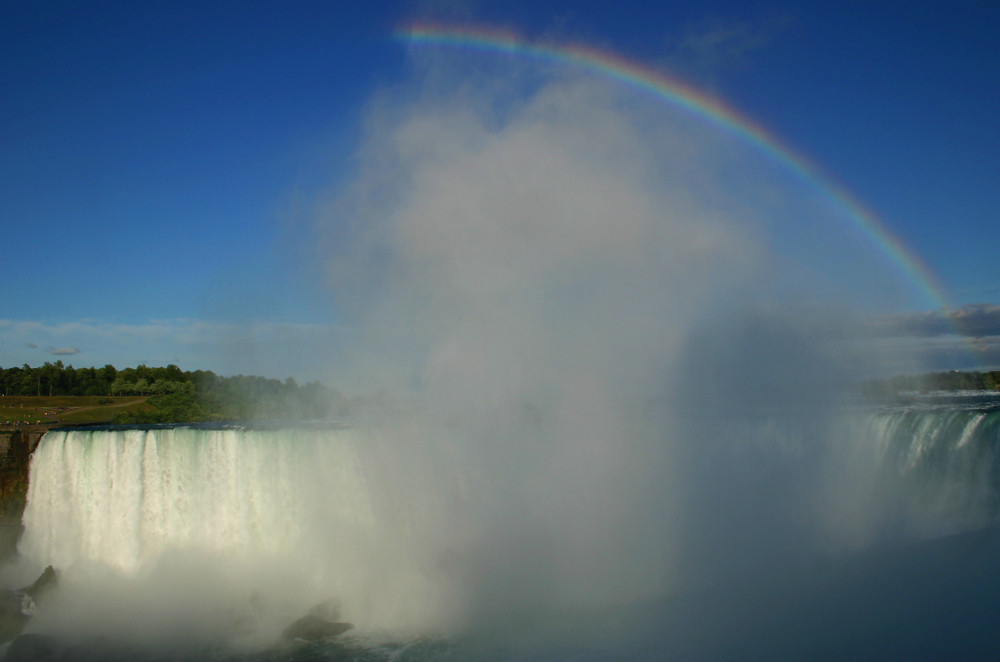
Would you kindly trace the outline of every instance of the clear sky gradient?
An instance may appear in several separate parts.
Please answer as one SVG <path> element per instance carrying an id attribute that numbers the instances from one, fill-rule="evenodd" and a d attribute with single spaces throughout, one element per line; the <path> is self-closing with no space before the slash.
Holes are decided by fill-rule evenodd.
<path id="1" fill-rule="evenodd" d="M 1000 3 L 989 0 L 920 3 L 706 2 L 632 3 L 608 2 L 5 2 L 0 10 L 0 212 L 3 246 L 0 298 L 0 366 L 60 360 L 78 366 L 179 363 L 183 369 L 326 379 L 339 340 L 351 327 L 328 297 L 323 270 L 311 252 L 310 211 L 350 171 L 367 110 L 380 92 L 407 79 L 410 55 L 392 31 L 414 21 L 515 30 L 529 39 L 594 46 L 684 79 L 721 99 L 818 166 L 880 216 L 884 226 L 941 281 L 949 306 L 980 322 L 970 333 L 986 348 L 980 360 L 989 364 L 1000 323 Z M 928 336 L 932 310 L 884 310 L 899 327 Z"/>

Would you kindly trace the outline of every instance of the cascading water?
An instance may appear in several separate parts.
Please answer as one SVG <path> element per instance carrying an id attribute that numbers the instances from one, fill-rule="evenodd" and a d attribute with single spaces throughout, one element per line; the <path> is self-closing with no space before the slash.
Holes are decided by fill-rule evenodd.
<path id="1" fill-rule="evenodd" d="M 33 457 L 28 509 L 23 517 L 28 530 L 20 546 L 21 553 L 64 568 L 81 561 L 97 561 L 123 571 L 134 571 L 145 561 L 171 547 L 192 548 L 232 556 L 289 554 L 300 544 L 313 519 L 320 516 L 342 530 L 370 530 L 373 526 L 372 506 L 355 451 L 356 433 L 348 430 L 330 432 L 326 443 L 303 431 L 204 430 L 183 428 L 156 430 L 56 431 L 46 436 Z M 319 484 L 328 486 L 328 499 L 309 501 L 308 496 Z"/>
<path id="2" fill-rule="evenodd" d="M 65 572 L 66 582 L 92 592 L 133 583 L 142 591 L 164 591 L 180 610 L 185 603 L 205 602 L 206 592 L 215 591 L 208 604 L 236 614 L 241 626 L 259 628 L 261 636 L 275 638 L 282 627 L 317 603 L 333 600 L 342 606 L 340 617 L 362 629 L 381 628 L 406 631 L 441 627 L 446 620 L 448 579 L 442 576 L 454 511 L 461 474 L 453 465 L 443 474 L 447 452 L 437 453 L 433 468 L 426 463 L 427 448 L 387 447 L 384 438 L 349 428 L 215 429 L 183 427 L 171 429 L 108 429 L 49 432 L 34 453 L 20 555 L 39 567 L 50 564 Z M 252 603 L 254 623 L 244 613 Z M 210 589 L 199 587 L 199 576 Z"/>
<path id="3" fill-rule="evenodd" d="M 855 418 L 849 432 L 854 449 L 871 465 L 874 481 L 872 497 L 897 530 L 917 537 L 962 531 L 994 523 L 1000 513 L 1000 411 L 995 406 L 969 407 L 937 404 L 924 406 L 895 406 Z"/>

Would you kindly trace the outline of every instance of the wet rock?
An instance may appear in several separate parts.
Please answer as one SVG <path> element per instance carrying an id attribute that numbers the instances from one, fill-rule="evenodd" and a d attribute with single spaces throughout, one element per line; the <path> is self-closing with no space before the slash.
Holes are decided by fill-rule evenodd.
<path id="1" fill-rule="evenodd" d="M 56 574 L 52 566 L 48 566 L 39 578 L 31 585 L 18 590 L 6 590 L 0 591 L 0 642 L 14 639 L 19 636 L 35 611 L 35 603 L 56 586 Z"/>
<path id="2" fill-rule="evenodd" d="M 10 641 L 20 634 L 30 618 L 30 614 L 33 610 L 34 605 L 30 598 L 26 598 L 29 604 L 25 604 L 25 596 L 15 591 L 5 590 L 0 593 L 0 641 Z"/>
<path id="3" fill-rule="evenodd" d="M 40 662 L 46 660 L 53 660 L 57 658 L 57 646 L 51 638 L 40 634 L 22 634 L 11 642 L 4 658 L 5 662 Z"/>
<path id="4" fill-rule="evenodd" d="M 339 635 L 351 629 L 353 625 L 349 623 L 327 621 L 313 614 L 309 614 L 295 621 L 284 630 L 282 637 L 287 640 L 294 639 L 301 639 L 309 641 L 315 641 Z"/>
<path id="5" fill-rule="evenodd" d="M 53 589 L 57 583 L 57 575 L 53 568 L 50 564 L 32 585 L 21 589 L 19 592 L 28 596 L 33 600 L 37 602 L 47 593 Z"/>

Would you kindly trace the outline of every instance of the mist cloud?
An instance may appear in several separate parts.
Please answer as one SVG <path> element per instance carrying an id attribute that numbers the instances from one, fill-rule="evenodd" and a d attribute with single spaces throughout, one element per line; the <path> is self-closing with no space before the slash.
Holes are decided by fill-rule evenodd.
<path id="1" fill-rule="evenodd" d="M 462 612 L 493 618 L 517 605 L 631 599 L 762 563 L 815 538 L 824 514 L 822 457 L 836 413 L 831 393 L 860 368 L 881 364 L 877 354 L 844 340 L 857 336 L 851 302 L 828 285 L 859 292 L 852 282 L 878 283 L 846 242 L 823 241 L 823 223 L 786 222 L 791 192 L 759 166 L 760 161 L 695 121 L 653 107 L 596 80 L 563 75 L 541 81 L 512 67 L 507 77 L 481 76 L 433 58 L 418 68 L 413 86 L 385 92 L 372 106 L 355 176 L 316 217 L 321 244 L 328 253 L 329 279 L 343 317 L 355 328 L 344 354 L 355 359 L 351 370 L 420 405 L 423 421 L 400 443 L 411 449 L 446 444 L 449 457 L 465 456 L 469 488 L 446 518 L 459 539 L 450 546 L 464 574 Z M 776 442 L 766 419 L 747 429 L 733 414 L 747 404 L 792 416 L 795 433 Z M 448 546 L 449 533 L 438 533 L 434 543 Z"/>
<path id="2" fill-rule="evenodd" d="M 331 281 L 346 309 L 359 309 L 370 339 L 378 339 L 393 351 L 402 347 L 413 372 L 405 377 L 443 391 L 441 400 L 503 401 L 516 396 L 531 399 L 560 390 L 571 373 L 601 375 L 614 388 L 656 380 L 658 366 L 676 351 L 687 323 L 710 307 L 707 301 L 732 293 L 753 276 L 762 250 L 757 241 L 716 206 L 694 199 L 689 188 L 713 186 L 693 170 L 678 180 L 654 181 L 665 168 L 661 153 L 696 159 L 698 146 L 678 132 L 645 133 L 621 114 L 603 87 L 574 81 L 545 88 L 522 104 L 496 112 L 463 89 L 452 99 L 418 103 L 401 112 L 378 115 L 364 150 L 368 163 L 336 212 L 327 217 L 341 254 L 331 262 Z M 341 234 L 344 216 L 354 221 L 347 238 Z"/>

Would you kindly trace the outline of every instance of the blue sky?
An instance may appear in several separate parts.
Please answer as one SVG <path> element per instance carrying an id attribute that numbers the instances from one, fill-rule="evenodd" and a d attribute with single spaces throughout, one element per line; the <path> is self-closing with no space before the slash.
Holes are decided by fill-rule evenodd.
<path id="1" fill-rule="evenodd" d="M 392 36 L 394 28 L 415 21 L 512 29 L 530 39 L 587 44 L 678 76 L 715 95 L 811 160 L 878 214 L 889 231 L 941 281 L 950 306 L 979 321 L 973 331 L 981 365 L 1000 363 L 1000 263 L 996 258 L 1000 204 L 1000 52 L 1000 4 L 973 0 L 954 3 L 759 3 L 467 2 L 329 2 L 115 3 L 7 2 L 0 11 L 0 218 L 5 246 L 0 304 L 0 366 L 59 360 L 79 366 L 178 363 L 184 369 L 329 379 L 345 343 L 358 332 L 345 307 L 336 305 L 314 227 L 316 210 L 352 180 L 372 110 L 388 91 L 414 85 L 414 52 Z M 876 311 L 909 337 L 941 339 L 940 313 L 928 312 L 933 302 L 904 297 Z"/>

